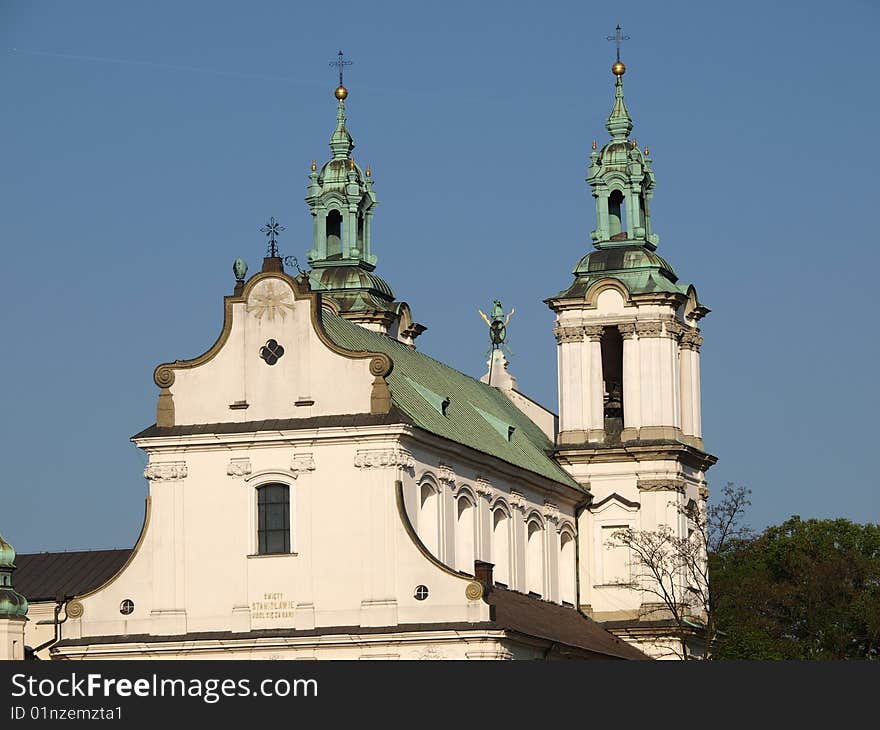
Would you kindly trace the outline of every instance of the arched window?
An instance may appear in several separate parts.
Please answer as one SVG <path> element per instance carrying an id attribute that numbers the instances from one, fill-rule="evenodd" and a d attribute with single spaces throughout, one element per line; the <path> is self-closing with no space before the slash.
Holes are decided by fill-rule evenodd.
<path id="1" fill-rule="evenodd" d="M 455 560 L 457 569 L 470 574 L 474 573 L 474 561 L 475 557 L 474 544 L 474 522 L 475 505 L 467 495 L 460 495 L 457 500 L 457 521 L 455 537 Z"/>
<path id="2" fill-rule="evenodd" d="M 290 495 L 289 486 L 282 484 L 267 484 L 257 488 L 258 524 L 257 528 L 258 544 L 258 554 L 277 554 L 290 552 Z"/>
<path id="3" fill-rule="evenodd" d="M 567 603 L 573 606 L 576 600 L 575 565 L 575 541 L 573 536 L 567 531 L 563 531 L 560 536 L 559 584 L 560 586 L 560 598 L 563 603 Z"/>
<path id="4" fill-rule="evenodd" d="M 537 519 L 528 521 L 527 530 L 526 582 L 527 592 L 543 595 L 544 589 L 544 532 L 543 527 Z"/>
<path id="5" fill-rule="evenodd" d="M 417 529 L 420 540 L 433 555 L 438 556 L 439 550 L 438 530 L 439 526 L 439 496 L 437 491 L 430 482 L 425 482 L 420 486 L 419 505 L 419 511 L 417 523 Z"/>
<path id="6" fill-rule="evenodd" d="M 342 258 L 342 217 L 339 211 L 334 209 L 329 212 L 326 219 L 326 231 L 327 259 Z"/>
<path id="7" fill-rule="evenodd" d="M 493 516 L 492 561 L 494 565 L 494 580 L 505 586 L 510 586 L 510 518 L 503 508 L 494 509 Z"/>
<path id="8" fill-rule="evenodd" d="M 609 196 L 608 201 L 610 236 L 613 240 L 615 236 L 623 234 L 623 238 L 626 238 L 626 228 L 624 198 L 623 193 L 618 190 L 613 190 Z"/>

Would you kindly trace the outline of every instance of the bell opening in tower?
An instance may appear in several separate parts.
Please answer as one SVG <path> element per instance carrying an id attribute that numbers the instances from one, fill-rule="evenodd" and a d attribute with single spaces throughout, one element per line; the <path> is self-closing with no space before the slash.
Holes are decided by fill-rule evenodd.
<path id="1" fill-rule="evenodd" d="M 618 190 L 613 190 L 610 194 L 608 200 L 609 226 L 610 240 L 623 240 L 627 239 L 624 199 L 623 193 Z"/>
<path id="2" fill-rule="evenodd" d="M 618 440 L 623 427 L 623 340 L 621 334 L 616 326 L 603 327 L 603 333 L 601 339 L 601 351 L 603 382 L 603 410 L 606 439 Z"/>
<path id="3" fill-rule="evenodd" d="M 364 218 L 362 214 L 358 216 L 357 223 L 357 233 L 356 237 L 358 250 L 362 252 L 364 251 L 363 241 L 364 229 Z"/>
<path id="4" fill-rule="evenodd" d="M 342 259 L 342 217 L 339 211 L 335 210 L 331 210 L 328 214 L 326 220 L 327 259 Z"/>

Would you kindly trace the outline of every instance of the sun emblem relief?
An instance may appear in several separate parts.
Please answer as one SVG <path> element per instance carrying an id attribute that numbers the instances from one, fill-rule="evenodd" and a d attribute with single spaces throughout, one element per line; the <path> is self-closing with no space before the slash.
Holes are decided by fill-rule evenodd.
<path id="1" fill-rule="evenodd" d="M 290 290 L 285 286 L 276 286 L 275 282 L 270 281 L 263 284 L 253 292 L 247 305 L 247 311 L 253 314 L 258 321 L 262 321 L 264 317 L 272 323 L 278 314 L 282 320 L 286 318 L 288 312 L 294 309 Z"/>

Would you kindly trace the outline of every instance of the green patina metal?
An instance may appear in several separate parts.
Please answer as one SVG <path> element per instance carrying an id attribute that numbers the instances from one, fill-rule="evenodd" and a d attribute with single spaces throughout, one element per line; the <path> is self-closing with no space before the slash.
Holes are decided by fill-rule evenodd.
<path id="1" fill-rule="evenodd" d="M 371 224 L 377 202 L 369 167 L 364 171 L 351 156 L 355 145 L 346 125 L 345 98 L 338 98 L 336 126 L 330 138 L 331 159 L 319 169 L 314 164 L 310 175 L 306 198 L 314 221 L 313 244 L 307 255 L 310 266 L 309 278 L 312 288 L 331 296 L 340 307 L 341 312 L 396 312 L 395 295 L 387 283 L 374 272 L 377 259 L 372 253 Z"/>
<path id="2" fill-rule="evenodd" d="M 582 491 L 582 487 L 550 457 L 553 447 L 551 440 L 501 392 L 393 339 L 359 326 L 341 317 L 325 311 L 323 317 L 325 329 L 336 343 L 350 350 L 380 352 L 390 355 L 394 364 L 391 373 L 386 377 L 394 405 L 423 430 L 475 450 L 498 458 L 510 464 Z M 441 401 L 449 401 L 444 409 Z"/>
<path id="3" fill-rule="evenodd" d="M 28 610 L 28 603 L 25 597 L 14 590 L 12 579 L 12 574 L 15 569 L 15 549 L 0 536 L 0 618 L 21 618 L 26 617 Z"/>
<path id="4" fill-rule="evenodd" d="M 582 299 L 593 285 L 604 279 L 612 278 L 622 283 L 631 296 L 661 294 L 688 297 L 689 285 L 678 282 L 678 277 L 671 265 L 655 252 L 660 238 L 652 229 L 650 209 L 656 182 L 647 147 L 641 151 L 635 141 L 629 138 L 634 125 L 624 99 L 623 74 L 626 68 L 615 63 L 615 98 L 605 126 L 612 139 L 591 153 L 586 181 L 591 187 L 596 207 L 596 228 L 590 234 L 595 250 L 584 256 L 573 269 L 575 280 L 570 286 L 549 300 Z"/>

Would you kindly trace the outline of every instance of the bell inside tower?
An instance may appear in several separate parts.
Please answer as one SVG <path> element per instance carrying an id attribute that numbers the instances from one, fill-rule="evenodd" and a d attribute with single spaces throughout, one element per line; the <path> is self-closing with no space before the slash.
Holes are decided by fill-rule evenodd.
<path id="1" fill-rule="evenodd" d="M 326 225 L 327 259 L 339 259 L 342 255 L 342 217 L 339 211 L 335 210 L 331 210 L 328 214 L 326 220 Z"/>
<path id="2" fill-rule="evenodd" d="M 608 197 L 609 233 L 612 240 L 617 240 L 621 238 L 626 238 L 626 228 L 624 198 L 623 193 L 618 190 L 613 190 Z"/>
<path id="3" fill-rule="evenodd" d="M 601 339 L 601 352 L 603 383 L 603 404 L 604 426 L 606 438 L 618 439 L 623 427 L 623 340 L 617 326 L 608 326 L 603 328 L 603 333 Z"/>

